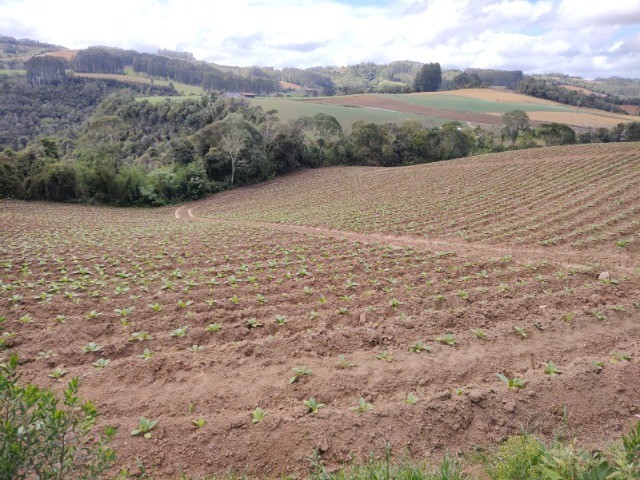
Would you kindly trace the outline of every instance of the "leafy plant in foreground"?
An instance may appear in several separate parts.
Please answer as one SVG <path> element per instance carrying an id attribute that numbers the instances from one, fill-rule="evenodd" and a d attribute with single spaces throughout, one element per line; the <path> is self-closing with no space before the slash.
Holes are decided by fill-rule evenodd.
<path id="1" fill-rule="evenodd" d="M 78 379 L 74 377 L 63 391 L 64 398 L 62 404 L 52 391 L 32 385 L 18 386 L 19 376 L 17 372 L 18 356 L 14 354 L 0 369 L 0 414 L 3 420 L 0 424 L 0 462 L 2 478 L 23 480 L 28 478 L 51 479 L 74 478 L 96 479 L 109 469 L 115 460 L 115 453 L 108 445 L 115 431 L 108 427 L 103 434 L 96 434 L 94 426 L 99 413 L 90 401 L 82 401 L 78 395 Z"/>

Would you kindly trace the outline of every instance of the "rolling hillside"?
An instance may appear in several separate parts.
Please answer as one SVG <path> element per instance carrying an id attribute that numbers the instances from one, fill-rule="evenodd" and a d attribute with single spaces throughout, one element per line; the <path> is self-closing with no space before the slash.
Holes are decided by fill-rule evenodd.
<path id="1" fill-rule="evenodd" d="M 441 238 L 506 245 L 566 246 L 576 249 L 606 246 L 608 250 L 615 250 L 614 241 L 640 238 L 640 146 L 636 143 L 614 145 L 600 144 L 546 148 L 510 152 L 394 169 L 357 167 L 340 167 L 309 171 L 248 189 L 230 191 L 198 204 L 194 211 L 201 216 L 224 219 L 278 222 L 367 233 L 380 233 L 427 238 Z M 632 248 L 637 251 L 637 241 Z"/>
<path id="2" fill-rule="evenodd" d="M 640 117 L 622 115 L 591 109 L 579 109 L 569 106 L 503 90 L 489 89 L 465 89 L 454 91 L 397 95 L 387 94 L 368 94 L 300 100 L 305 102 L 318 103 L 323 105 L 356 107 L 360 109 L 383 109 L 391 112 L 418 115 L 426 119 L 433 117 L 477 124 L 496 125 L 500 124 L 503 113 L 518 109 L 525 110 L 533 122 L 556 122 L 565 123 L 575 127 L 610 127 L 621 122 L 638 121 Z M 360 112 L 366 118 L 366 113 Z"/>
<path id="3" fill-rule="evenodd" d="M 314 450 L 329 469 L 383 453 L 383 440 L 391 443 L 398 458 L 429 459 L 464 451 L 469 459 L 524 429 L 549 439 L 561 432 L 589 447 L 603 449 L 640 416 L 640 271 L 638 261 L 640 154 L 639 144 L 605 144 L 526 150 L 395 169 L 371 168 L 328 168 L 296 173 L 262 185 L 238 189 L 174 208 L 129 209 L 0 200 L 0 300 L 3 332 L 0 355 L 20 354 L 23 380 L 56 389 L 70 377 L 80 376 L 80 395 L 93 400 L 101 414 L 100 425 L 114 425 L 119 468 L 138 473 L 140 464 L 154 479 L 242 472 L 260 478 L 305 477 Z M 131 435 L 141 417 L 158 421 L 148 439 Z"/>

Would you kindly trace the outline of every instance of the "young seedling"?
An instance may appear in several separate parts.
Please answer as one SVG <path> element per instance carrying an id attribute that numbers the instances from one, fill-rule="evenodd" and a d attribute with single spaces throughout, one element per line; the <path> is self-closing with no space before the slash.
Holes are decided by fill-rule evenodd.
<path id="1" fill-rule="evenodd" d="M 152 310 L 156 312 L 160 311 L 162 307 L 159 303 L 155 303 L 151 304 L 148 304 L 148 307 Z"/>
<path id="2" fill-rule="evenodd" d="M 54 353 L 53 352 L 52 350 L 49 350 L 45 351 L 40 351 L 37 356 L 36 361 L 44 359 L 49 359 L 52 357 L 57 357 L 58 355 Z"/>
<path id="3" fill-rule="evenodd" d="M 438 337 L 437 336 L 435 340 L 438 342 L 448 346 L 453 346 L 457 345 L 458 342 L 456 338 L 453 334 L 447 334 Z"/>
<path id="4" fill-rule="evenodd" d="M 192 422 L 196 428 L 196 429 L 200 429 L 204 427 L 206 424 L 206 419 L 201 415 L 196 419 L 192 420 Z"/>
<path id="5" fill-rule="evenodd" d="M 564 372 L 560 371 L 557 366 L 553 361 L 550 361 L 546 364 L 544 373 L 550 376 L 556 376 Z"/>
<path id="6" fill-rule="evenodd" d="M 310 376 L 312 374 L 312 370 L 310 368 L 302 366 L 304 367 L 294 368 L 293 369 L 294 375 L 290 378 L 288 383 L 291 384 L 298 381 L 302 378 L 306 376 Z"/>
<path id="7" fill-rule="evenodd" d="M 170 336 L 178 338 L 181 338 L 185 336 L 188 328 L 188 326 L 184 326 L 173 330 L 170 334 Z"/>
<path id="8" fill-rule="evenodd" d="M 351 363 L 346 357 L 345 355 L 341 354 L 340 356 L 339 354 L 336 363 L 337 368 L 341 369 L 345 369 L 355 367 L 355 364 Z"/>
<path id="9" fill-rule="evenodd" d="M 152 336 L 147 332 L 133 332 L 130 337 L 128 341 L 136 341 L 141 342 L 147 340 L 151 340 Z"/>
<path id="10" fill-rule="evenodd" d="M 152 435 L 151 435 L 150 431 L 155 427 L 158 421 L 154 420 L 147 419 L 144 417 L 140 417 L 139 424 L 137 429 L 132 430 L 131 435 L 136 436 L 142 434 L 145 439 L 150 439 Z"/>
<path id="11" fill-rule="evenodd" d="M 353 411 L 360 413 L 365 413 L 370 411 L 373 409 L 373 405 L 370 403 L 368 403 L 364 397 L 360 397 L 356 406 L 354 407 L 350 407 L 350 410 Z"/>
<path id="12" fill-rule="evenodd" d="M 431 351 L 431 347 L 420 341 L 410 346 L 409 347 L 409 351 L 412 353 L 416 353 L 418 354 L 422 352 L 429 352 Z"/>
<path id="13" fill-rule="evenodd" d="M 262 324 L 258 322 L 259 321 L 255 318 L 251 318 L 247 320 L 247 324 L 248 328 L 257 328 L 262 326 Z"/>
<path id="14" fill-rule="evenodd" d="M 396 298 L 392 298 L 390 301 L 390 307 L 395 309 L 399 307 L 401 304 L 401 302 Z"/>
<path id="15" fill-rule="evenodd" d="M 262 408 L 258 407 L 256 407 L 252 412 L 252 423 L 255 424 L 260 423 L 264 418 L 267 414 Z"/>
<path id="16" fill-rule="evenodd" d="M 417 396 L 412 392 L 409 392 L 406 398 L 405 403 L 409 405 L 413 405 L 417 404 L 419 400 Z"/>
<path id="17" fill-rule="evenodd" d="M 102 346 L 94 342 L 90 342 L 82 348 L 83 352 L 86 353 L 90 353 L 97 352 L 101 350 L 102 350 Z"/>
<path id="18" fill-rule="evenodd" d="M 285 317 L 285 316 L 278 314 L 275 318 L 276 324 L 280 326 L 281 326 L 288 322 L 287 321 Z"/>
<path id="19" fill-rule="evenodd" d="M 68 373 L 67 372 L 67 371 L 62 369 L 61 367 L 57 367 L 49 374 L 48 375 L 50 378 L 59 379 Z"/>
<path id="20" fill-rule="evenodd" d="M 204 348 L 200 345 L 194 344 L 189 347 L 189 350 L 192 352 L 197 352 L 202 350 Z"/>
<path id="21" fill-rule="evenodd" d="M 87 318 L 89 319 L 93 319 L 98 318 L 101 314 L 102 313 L 95 311 L 97 310 L 92 310 L 87 314 Z"/>
<path id="22" fill-rule="evenodd" d="M 218 323 L 211 323 L 213 324 L 209 324 L 205 329 L 207 332 L 214 333 L 218 331 L 222 328 L 222 324 Z"/>
<path id="23" fill-rule="evenodd" d="M 94 362 L 93 365 L 96 370 L 100 370 L 105 368 L 110 362 L 110 360 L 108 359 L 101 358 Z"/>
<path id="24" fill-rule="evenodd" d="M 629 354 L 624 352 L 614 352 L 611 354 L 611 358 L 613 363 L 625 361 L 630 361 L 632 357 L 633 356 Z"/>
<path id="25" fill-rule="evenodd" d="M 599 321 L 606 321 L 607 319 L 603 312 L 596 309 L 591 309 L 588 314 L 594 318 Z"/>
<path id="26" fill-rule="evenodd" d="M 498 378 L 506 384 L 509 390 L 513 389 L 518 390 L 524 388 L 524 383 L 525 383 L 522 379 L 516 378 L 518 377 L 509 378 L 502 374 L 497 374 Z"/>
<path id="27" fill-rule="evenodd" d="M 323 403 L 318 402 L 312 397 L 307 400 L 303 401 L 304 405 L 308 407 L 308 413 L 317 414 L 320 408 L 324 407 L 326 405 Z"/>
<path id="28" fill-rule="evenodd" d="M 150 359 L 155 354 L 147 348 L 146 350 L 145 348 L 143 352 L 140 356 L 139 354 L 139 358 L 141 358 L 144 360 Z"/>
<path id="29" fill-rule="evenodd" d="M 188 301 L 179 300 L 177 303 L 177 307 L 182 309 L 187 307 L 193 304 L 193 301 L 188 300 Z"/>

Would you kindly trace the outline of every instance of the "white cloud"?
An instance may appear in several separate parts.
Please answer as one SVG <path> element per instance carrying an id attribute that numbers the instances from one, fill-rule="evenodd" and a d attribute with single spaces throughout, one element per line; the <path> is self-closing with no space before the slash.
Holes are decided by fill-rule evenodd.
<path id="1" fill-rule="evenodd" d="M 400 0 L 383 4 L 378 1 L 369 6 L 350 4 L 349 0 L 141 0 L 113 0 L 99 3 L 74 0 L 1 0 L 0 34 L 28 37 L 76 48 L 94 45 L 107 45 L 151 51 L 161 48 L 191 51 L 197 58 L 225 64 L 287 66 L 342 65 L 368 61 L 390 61 L 394 60 L 439 61 L 445 66 L 503 68 L 540 72 L 559 70 L 590 77 L 611 75 L 640 76 L 640 64 L 629 60 L 630 52 L 640 25 L 640 0 L 616 0 L 612 2 L 573 0 Z"/>

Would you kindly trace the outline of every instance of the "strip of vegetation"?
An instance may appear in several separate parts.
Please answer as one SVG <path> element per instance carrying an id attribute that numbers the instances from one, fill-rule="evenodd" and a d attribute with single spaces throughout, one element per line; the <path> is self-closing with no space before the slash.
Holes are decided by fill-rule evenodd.
<path id="1" fill-rule="evenodd" d="M 446 453 L 438 463 L 418 462 L 405 459 L 393 460 L 390 443 L 385 442 L 382 459 L 374 459 L 364 463 L 355 463 L 336 470 L 327 469 L 319 453 L 315 452 L 309 459 L 309 479 L 314 480 L 502 480 L 637 480 L 640 476 L 640 421 L 605 451 L 593 451 L 580 447 L 575 440 L 558 439 L 547 443 L 535 435 L 524 433 L 510 437 L 507 441 L 481 454 L 475 454 L 469 459 Z M 138 472 L 121 471 L 119 478 L 123 480 L 134 477 L 153 480 L 154 476 L 141 465 Z M 203 478 L 209 480 L 224 479 L 231 480 L 252 478 L 244 475 L 230 474 L 222 477 L 214 476 Z M 186 480 L 193 478 L 184 473 L 179 479 Z"/>

